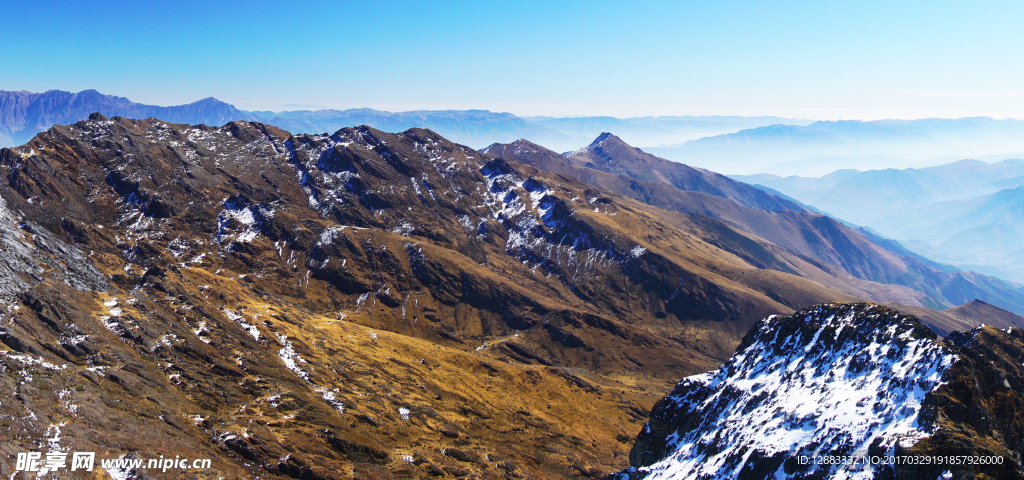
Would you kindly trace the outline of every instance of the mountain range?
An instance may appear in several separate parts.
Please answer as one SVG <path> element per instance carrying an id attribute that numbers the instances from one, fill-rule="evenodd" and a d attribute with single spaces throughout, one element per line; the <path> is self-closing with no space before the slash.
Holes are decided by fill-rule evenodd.
<path id="1" fill-rule="evenodd" d="M 211 97 L 187 105 L 163 107 L 134 103 L 125 98 L 101 94 L 92 89 L 76 93 L 52 90 L 42 93 L 19 91 L 0 91 L 0 147 L 10 147 L 21 144 L 55 124 L 67 124 L 86 119 L 90 113 L 99 112 L 111 117 L 144 118 L 155 117 L 169 122 L 218 126 L 233 120 L 261 121 L 296 133 L 332 132 L 344 127 L 367 125 L 387 132 L 400 132 L 410 128 L 429 128 L 456 142 L 475 147 L 482 147 L 494 142 L 510 142 L 520 138 L 529 138 L 558 150 L 578 149 L 603 131 L 614 130 L 641 145 L 659 145 L 777 123 L 807 124 L 807 121 L 773 117 L 697 116 L 617 118 L 609 117 L 520 117 L 507 113 L 498 113 L 482 110 L 467 110 L 389 112 L 364 108 L 341 110 L 325 109 L 276 112 L 268 111 L 243 111 Z"/>
<path id="2" fill-rule="evenodd" d="M 897 243 L 850 227 L 828 216 L 809 210 L 794 202 L 756 189 L 713 172 L 664 160 L 630 146 L 614 135 L 604 133 L 586 148 L 561 155 L 524 140 L 509 144 L 496 144 L 483 149 L 485 153 L 524 162 L 569 178 L 578 179 L 648 204 L 690 215 L 722 221 L 731 228 L 768 241 L 815 262 L 820 269 L 831 272 L 826 277 L 810 272 L 799 274 L 848 293 L 881 302 L 896 301 L 900 303 L 942 309 L 980 299 L 1019 313 L 1024 313 L 1024 288 L 1010 282 L 949 268 L 907 250 Z M 762 267 L 791 272 L 790 267 L 760 263 Z M 719 244 L 728 244 L 724 237 Z"/>
<path id="3" fill-rule="evenodd" d="M 21 147 L 0 150 L 3 241 L 3 320 L 0 359 L 9 373 L 0 382 L 5 398 L 21 399 L 0 404 L 2 417 L 25 419 L 8 425 L 5 448 L 16 452 L 46 444 L 109 455 L 155 456 L 168 451 L 214 460 L 216 477 L 337 478 L 336 473 L 354 471 L 362 478 L 432 475 L 541 478 L 592 477 L 624 467 L 630 440 L 653 403 L 678 377 L 717 367 L 756 320 L 824 301 L 851 301 L 859 298 L 782 269 L 828 278 L 832 274 L 804 258 L 710 218 L 667 211 L 516 161 L 488 156 L 419 128 L 393 135 L 367 127 L 341 129 L 334 134 L 294 135 L 268 125 L 238 120 L 218 128 L 94 115 L 88 120 L 49 129 Z M 714 181 L 758 196 L 748 187 L 717 176 Z"/>
<path id="4" fill-rule="evenodd" d="M 1021 246 L 1024 239 L 1024 206 L 1024 160 L 1012 159 L 990 164 L 974 160 L 962 160 L 951 164 L 921 169 L 893 169 L 864 171 L 842 170 L 817 178 L 767 175 L 737 176 L 733 178 L 780 192 L 855 224 L 864 225 L 885 236 L 898 240 L 913 251 L 937 261 L 979 271 L 1017 282 L 1024 282 L 1024 251 Z"/>
<path id="5" fill-rule="evenodd" d="M 863 121 L 847 120 L 814 122 L 807 125 L 779 124 L 764 126 L 692 140 L 669 146 L 644 148 L 649 152 L 675 161 L 712 168 L 729 174 L 750 174 L 768 172 L 783 175 L 819 176 L 841 169 L 869 170 L 873 168 L 924 167 L 947 163 L 941 160 L 953 156 L 968 158 L 989 155 L 1002 155 L 1001 159 L 1010 158 L 1024 150 L 1024 121 L 1009 119 L 999 120 L 986 117 L 973 118 Z"/>
<path id="6" fill-rule="evenodd" d="M 221 125 L 232 120 L 260 121 L 296 133 L 330 132 L 348 126 L 367 125 L 387 132 L 400 132 L 410 128 L 429 128 L 458 143 L 478 148 L 497 142 L 506 144 L 523 137 L 557 151 L 577 150 L 602 132 L 610 131 L 660 157 L 729 174 L 768 172 L 777 174 L 822 175 L 838 169 L 851 168 L 860 170 L 940 165 L 959 158 L 1006 159 L 1024 152 L 1024 122 L 1012 119 L 998 120 L 986 117 L 943 119 L 856 121 L 815 121 L 766 116 L 750 117 L 728 116 L 594 117 L 524 117 L 481 110 L 457 110 L 390 112 L 363 108 L 342 110 L 244 111 L 211 97 L 183 106 L 163 107 L 134 103 L 125 98 L 100 94 L 93 89 L 77 93 L 58 91 L 35 93 L 20 91 L 0 91 L 0 146 L 17 146 L 54 124 L 74 123 L 94 112 L 131 118 L 158 118 L 175 123 Z"/>
<path id="7" fill-rule="evenodd" d="M 949 313 L 930 311 L 993 295 L 1010 310 L 1020 310 L 1020 292 L 981 275 L 931 270 L 884 248 L 832 219 L 727 177 L 652 157 L 611 135 L 602 135 L 589 146 L 563 156 L 524 141 L 477 151 L 420 128 L 391 134 L 368 127 L 344 128 L 333 134 L 294 134 L 259 122 L 233 121 L 219 128 L 96 115 L 72 125 L 52 127 L 18 148 L 0 150 L 0 242 L 0 293 L 8 304 L 0 331 L 3 396 L 0 413 L 9 422 L 4 448 L 13 453 L 40 446 L 146 458 L 170 451 L 215 460 L 211 477 L 339 478 L 339 471 L 365 478 L 453 476 L 491 478 L 593 478 L 628 467 L 631 438 L 646 420 L 648 410 L 679 378 L 719 367 L 760 320 L 825 302 L 876 301 L 919 312 L 929 328 L 948 336 L 996 316 L 1012 323 L 1019 318 L 990 305 Z"/>
<path id="8" fill-rule="evenodd" d="M 341 128 L 332 134 L 293 133 L 255 120 L 231 120 L 219 127 L 91 113 L 87 120 L 49 127 L 19 147 L 0 149 L 0 295 L 10 307 L 0 313 L 0 391 L 0 418 L 9 419 L 4 447 L 9 454 L 41 448 L 98 452 L 99 456 L 155 457 L 168 451 L 215 461 L 208 478 L 598 478 L 627 467 L 626 477 L 676 471 L 689 457 L 672 438 L 706 438 L 708 423 L 675 421 L 683 384 L 703 398 L 724 398 L 708 389 L 735 383 L 734 373 L 755 380 L 774 369 L 743 369 L 742 357 L 772 363 L 766 351 L 796 355 L 816 369 L 873 364 L 871 382 L 905 359 L 958 358 L 939 372 L 905 368 L 877 385 L 851 380 L 852 388 L 869 390 L 902 424 L 933 410 L 913 410 L 923 399 L 953 405 L 913 432 L 925 452 L 936 438 L 970 452 L 1017 453 L 1013 425 L 982 424 L 954 416 L 966 407 L 974 416 L 1016 414 L 992 410 L 993 389 L 964 381 L 980 374 L 1016 385 L 1017 371 L 994 364 L 993 358 L 1015 358 L 1014 329 L 1024 327 L 1024 287 L 932 262 L 881 236 L 826 216 L 800 199 L 652 155 L 605 131 L 583 148 L 561 154 L 522 139 L 474 150 L 421 127 L 390 133 L 367 126 Z M 700 406 L 700 422 L 751 412 L 771 423 L 794 415 L 756 397 Z M 828 416 L 805 419 L 806 431 L 847 432 L 824 437 L 842 452 L 863 432 Z M 724 465 L 739 466 L 750 458 L 726 443 L 713 443 Z M 767 450 L 751 464 L 757 473 L 779 468 L 777 452 Z M 882 429 L 876 448 L 903 448 L 895 438 L 906 431 Z M 659 403 L 679 378 L 720 368 L 721 383 L 691 376 Z M 806 376 L 821 398 L 810 402 L 830 406 L 827 384 Z M 772 396 L 785 401 L 794 384 L 775 382 Z M 21 114 L 22 128 L 41 128 L 40 117 Z M 756 421 L 735 436 L 765 436 Z M 921 385 L 922 395 L 907 397 L 896 386 Z M 934 436 L 931 426 L 940 424 L 952 434 Z M 89 94 L 63 105 L 86 105 Z"/>

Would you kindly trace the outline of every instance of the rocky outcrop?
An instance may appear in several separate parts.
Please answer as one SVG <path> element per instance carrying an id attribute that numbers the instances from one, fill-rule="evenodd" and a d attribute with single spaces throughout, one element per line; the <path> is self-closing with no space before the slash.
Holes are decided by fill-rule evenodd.
<path id="1" fill-rule="evenodd" d="M 630 455 L 633 467 L 621 473 L 619 478 L 644 479 L 780 478 L 797 479 L 826 478 L 1021 478 L 1020 467 L 1024 382 L 1022 330 L 1001 331 L 990 327 L 955 333 L 943 342 L 914 318 L 880 306 L 865 304 L 831 304 L 818 306 L 792 314 L 768 318 L 746 336 L 733 358 L 717 371 L 684 379 L 671 394 L 658 402 Z M 843 458 L 897 458 L 899 462 L 839 463 L 814 461 L 816 457 Z M 954 464 L 936 458 L 949 456 L 983 459 Z M 912 464 L 914 459 L 927 459 L 928 465 Z M 998 457 L 1001 464 L 987 464 Z"/>

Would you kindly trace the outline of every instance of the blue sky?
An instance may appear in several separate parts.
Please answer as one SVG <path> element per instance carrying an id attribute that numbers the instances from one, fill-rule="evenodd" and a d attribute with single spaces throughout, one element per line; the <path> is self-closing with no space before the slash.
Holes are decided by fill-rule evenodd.
<path id="1" fill-rule="evenodd" d="M 233 2 L 5 2 L 0 5 L 6 30 L 0 37 L 0 90 L 94 89 L 145 103 L 173 105 L 213 96 L 245 109 L 279 109 L 296 104 L 343 108 L 368 107 L 391 110 L 480 108 L 526 115 L 776 115 L 806 118 L 910 118 L 982 115 L 1024 118 L 1024 39 L 1019 23 L 1024 16 L 1024 2 L 737 2 L 733 1 L 529 2 Z"/>

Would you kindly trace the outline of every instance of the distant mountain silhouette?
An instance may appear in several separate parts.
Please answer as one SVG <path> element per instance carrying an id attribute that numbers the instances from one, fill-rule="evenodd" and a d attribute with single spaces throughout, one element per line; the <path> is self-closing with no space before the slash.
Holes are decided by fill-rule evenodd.
<path id="1" fill-rule="evenodd" d="M 19 145 L 55 124 L 67 124 L 86 119 L 91 112 L 98 112 L 110 117 L 141 118 L 156 117 L 170 122 L 219 126 L 233 120 L 256 120 L 298 133 L 316 133 L 333 132 L 345 127 L 366 125 L 390 132 L 400 132 L 410 128 L 429 128 L 456 142 L 477 148 L 496 142 L 509 142 L 526 137 L 555 149 L 577 149 L 601 132 L 613 129 L 623 132 L 637 144 L 666 144 L 776 123 L 805 124 L 809 121 L 770 117 L 708 116 L 615 118 L 611 117 L 574 117 L 570 118 L 538 117 L 521 118 L 512 114 L 478 110 L 457 110 L 390 112 L 364 108 L 340 110 L 328 109 L 275 112 L 269 111 L 244 111 L 212 98 L 181 106 L 167 107 L 139 104 L 122 97 L 107 95 L 91 90 L 75 93 L 54 90 L 43 93 L 19 91 L 0 91 L 0 147 Z"/>
<path id="2" fill-rule="evenodd" d="M 38 133 L 45 131 L 55 124 L 69 124 L 86 119 L 92 112 L 101 112 L 109 117 L 144 118 L 155 117 L 173 123 L 207 124 L 213 126 L 219 126 L 234 120 L 255 120 L 255 116 L 211 97 L 186 105 L 167 107 L 139 104 L 122 97 L 101 94 L 95 90 L 87 90 L 77 93 L 53 90 L 42 93 L 34 93 L 22 91 L 0 91 L 0 147 L 24 144 Z"/>
<path id="3" fill-rule="evenodd" d="M 897 239 L 916 252 L 938 261 L 1024 283 L 1024 160 L 1010 159 L 991 164 L 974 160 L 963 160 L 945 165 L 921 169 L 854 171 L 838 171 L 820 178 L 780 177 L 771 175 L 735 176 L 731 178 L 759 184 L 774 189 L 845 220 L 869 227 L 890 238 Z"/>
<path id="4" fill-rule="evenodd" d="M 456 142 L 473 147 L 481 147 L 496 141 L 509 141 L 526 136 L 548 143 L 578 144 L 581 140 L 526 121 L 510 113 L 499 113 L 482 110 L 465 110 L 389 112 L 365 108 L 360 109 L 275 112 L 252 112 L 264 122 L 294 132 L 311 133 L 334 132 L 341 128 L 359 125 L 367 125 L 388 132 L 400 132 L 412 128 L 427 128 L 442 134 Z"/>
<path id="5" fill-rule="evenodd" d="M 836 169 L 858 167 L 866 163 L 874 166 L 880 162 L 891 167 L 909 167 L 932 158 L 948 155 L 976 156 L 1024 151 L 1024 121 L 1010 119 L 998 120 L 986 117 L 954 119 L 889 120 L 867 121 L 818 121 L 805 126 L 782 124 L 760 127 L 693 140 L 671 146 L 644 148 L 649 152 L 670 159 L 704 167 L 715 165 L 717 170 L 729 173 L 811 171 L 819 175 Z"/>

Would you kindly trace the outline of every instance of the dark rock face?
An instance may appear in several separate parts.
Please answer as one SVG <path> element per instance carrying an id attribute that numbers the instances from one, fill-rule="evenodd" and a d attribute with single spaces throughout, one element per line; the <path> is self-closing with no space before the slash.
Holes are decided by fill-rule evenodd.
<path id="1" fill-rule="evenodd" d="M 968 332 L 956 332 L 947 338 L 946 344 L 959 358 L 943 377 L 943 384 L 926 397 L 922 414 L 924 420 L 939 427 L 934 435 L 921 441 L 905 451 L 904 455 L 956 455 L 972 457 L 986 457 L 1001 456 L 1004 460 L 999 466 L 976 465 L 964 465 L 953 468 L 920 467 L 895 470 L 898 478 L 932 478 L 947 470 L 954 472 L 953 478 L 982 478 L 1015 479 L 1024 478 L 1021 468 L 1024 451 L 1024 330 L 1015 327 L 1004 330 L 991 327 L 981 327 Z"/>
<path id="2" fill-rule="evenodd" d="M 825 478 L 1021 478 L 1020 467 L 1024 382 L 1024 333 L 1018 329 L 1002 331 L 990 327 L 952 334 L 944 343 L 915 319 L 881 306 L 832 304 L 814 307 L 794 314 L 769 318 L 745 337 L 733 358 L 718 371 L 684 379 L 671 394 L 658 402 L 630 454 L 632 468 L 619 474 L 623 478 L 787 478 L 796 479 Z M 800 462 L 800 456 L 897 456 L 909 462 L 895 465 L 818 465 Z M 1002 464 L 909 464 L 911 457 L 965 456 L 987 460 L 1001 456 Z"/>
<path id="3" fill-rule="evenodd" d="M 102 291 L 108 288 L 106 279 L 96 270 L 83 252 L 70 243 L 37 224 L 27 220 L 10 210 L 4 200 L 0 197 L 0 300 L 7 302 L 14 300 L 19 293 L 30 287 L 38 284 L 48 277 L 77 289 Z M 73 224 L 68 221 L 66 230 L 74 230 Z"/>

